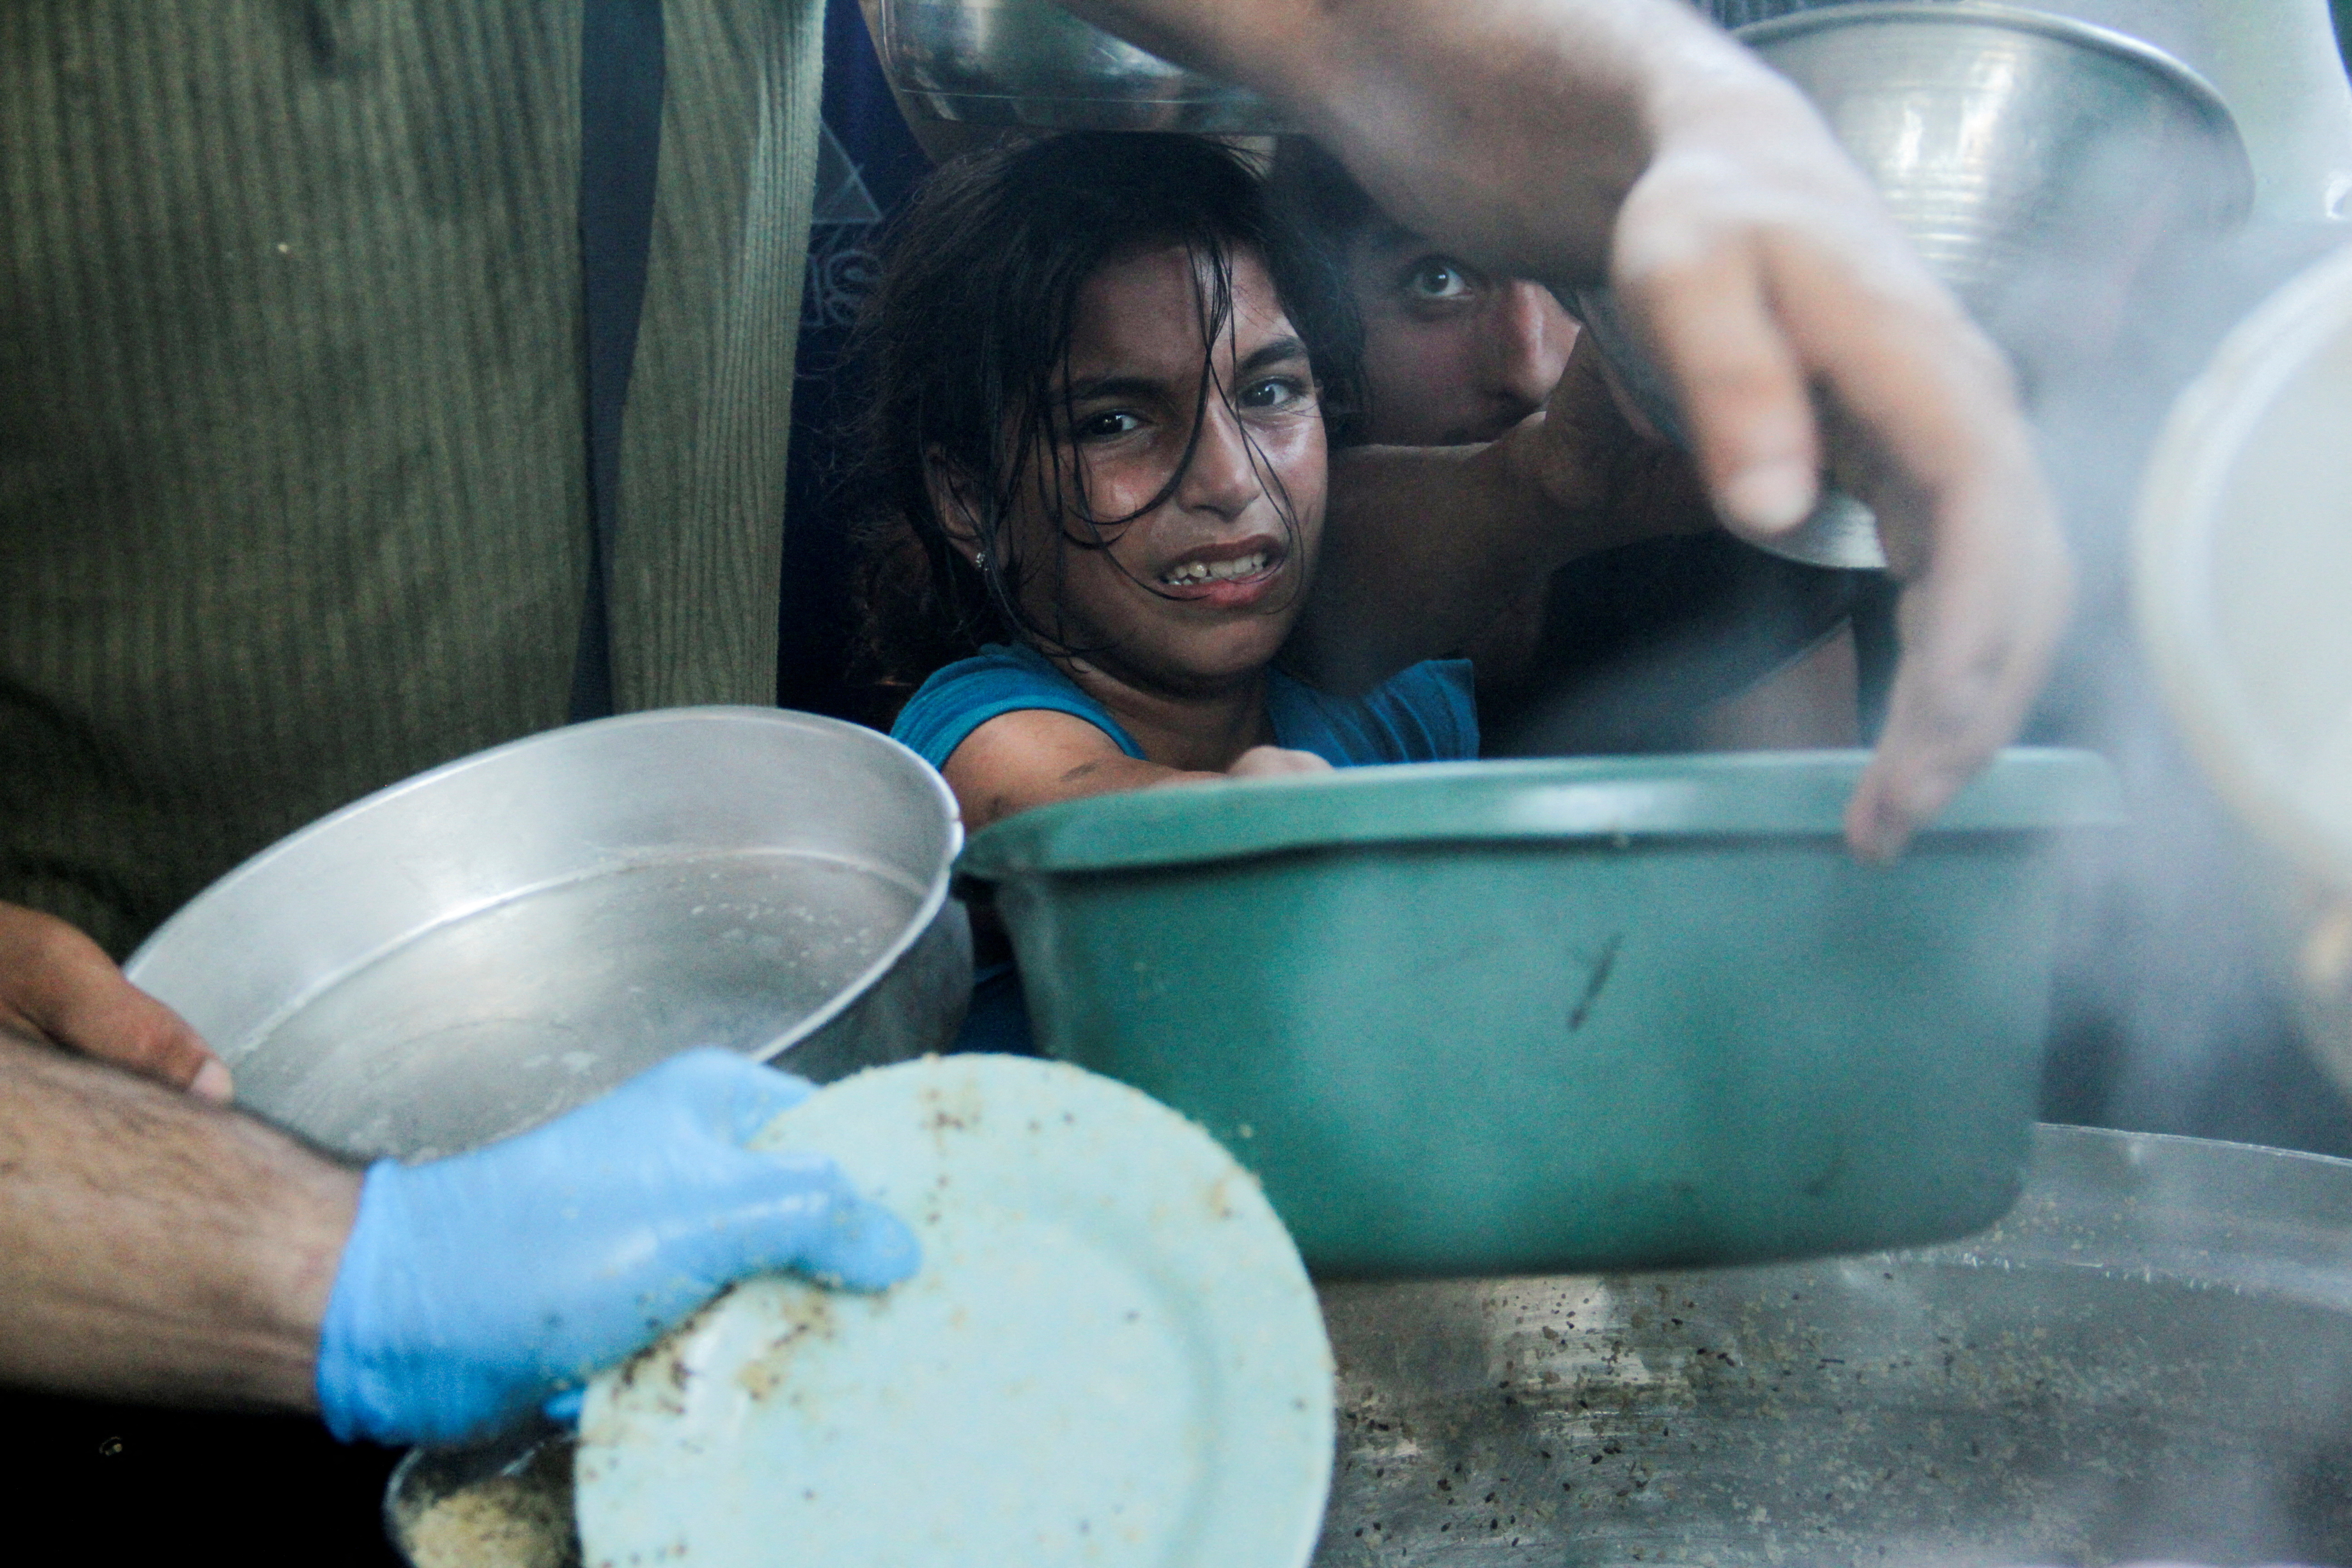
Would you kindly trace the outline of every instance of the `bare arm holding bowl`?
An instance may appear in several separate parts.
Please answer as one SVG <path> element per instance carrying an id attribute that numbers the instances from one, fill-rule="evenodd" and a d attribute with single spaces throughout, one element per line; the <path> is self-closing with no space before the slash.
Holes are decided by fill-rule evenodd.
<path id="1" fill-rule="evenodd" d="M 254 1120 L 0 1029 L 0 1255 L 8 1260 L 0 1300 L 0 1382 L 141 1401 L 261 1408 L 316 1409 L 311 1376 L 319 1325 L 358 1197 L 361 1173 L 332 1163 Z"/>
<path id="2" fill-rule="evenodd" d="M 203 1040 L 170 1008 L 131 984 L 107 953 L 88 935 L 57 916 L 0 901 L 0 1031 L 108 1061 L 210 1100 L 226 1101 L 231 1093 L 230 1075 Z"/>
<path id="3" fill-rule="evenodd" d="M 1563 283 L 1609 281 L 1680 397 L 1707 489 L 1726 526 L 1752 540 L 1785 532 L 1810 513 L 1825 467 L 1876 510 L 1894 570 L 1905 580 L 1904 655 L 1881 747 L 1847 814 L 1848 838 L 1864 855 L 1892 855 L 2015 730 L 2045 674 L 2070 595 L 2066 555 L 2003 362 L 1910 251 L 1865 181 L 1797 91 L 1675 0 L 1508 0 L 1475 7 L 1427 0 L 1073 0 L 1071 9 L 1158 52 L 1264 92 L 1335 153 L 1387 211 L 1486 268 Z"/>

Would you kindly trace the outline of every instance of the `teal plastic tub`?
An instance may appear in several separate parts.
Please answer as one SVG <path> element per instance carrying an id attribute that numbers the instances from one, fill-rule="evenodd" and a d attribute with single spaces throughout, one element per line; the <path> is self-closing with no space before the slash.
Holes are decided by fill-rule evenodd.
<path id="1" fill-rule="evenodd" d="M 959 870 L 988 885 L 1013 936 L 1039 1043 L 1049 1054 L 1132 1084 L 1200 1121 L 1259 1176 L 1312 1268 L 1325 1276 L 1488 1274 L 1719 1264 L 1928 1243 L 1989 1225 L 2018 1192 L 2036 1099 L 2060 895 L 2053 836 L 2118 820 L 2116 784 L 2105 763 L 2087 752 L 2008 752 L 1893 866 L 1858 864 L 1838 837 L 1863 753 L 1777 753 L 1392 767 L 1103 796 L 1021 815 L 972 838 Z"/>

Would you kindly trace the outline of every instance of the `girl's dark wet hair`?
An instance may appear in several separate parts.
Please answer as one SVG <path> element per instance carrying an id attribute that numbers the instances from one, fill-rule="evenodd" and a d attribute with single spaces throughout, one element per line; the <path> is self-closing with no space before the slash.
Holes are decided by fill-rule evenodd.
<path id="1" fill-rule="evenodd" d="M 1203 356 L 1230 322 L 1232 255 L 1244 250 L 1261 258 L 1291 324 L 1307 348 L 1330 444 L 1349 439 L 1360 401 L 1360 329 L 1325 255 L 1269 207 L 1260 177 L 1241 154 L 1195 137 L 1127 132 L 1067 134 L 971 154 L 942 167 L 925 183 L 889 235 L 880 282 L 866 304 L 852 350 L 864 405 L 854 436 L 861 641 L 857 676 L 899 692 L 986 642 L 1022 637 L 1066 649 L 1060 626 L 1031 625 L 1018 600 L 1027 575 L 1058 569 L 1064 548 L 1102 548 L 1128 518 L 1090 516 L 1082 497 L 1061 496 L 1054 465 L 1038 459 L 1066 420 L 1058 404 L 1081 287 L 1109 260 L 1137 251 L 1181 245 L 1202 262 Z M 960 479 L 988 570 L 978 571 L 954 548 L 931 500 L 929 459 L 938 458 Z M 1019 560 L 1004 525 L 1024 485 L 1045 500 L 1064 544 L 1047 563 Z"/>

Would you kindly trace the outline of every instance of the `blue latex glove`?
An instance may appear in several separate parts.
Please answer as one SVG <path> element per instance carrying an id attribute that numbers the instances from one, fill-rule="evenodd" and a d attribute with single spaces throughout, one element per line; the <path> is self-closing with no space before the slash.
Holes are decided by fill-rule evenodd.
<path id="1" fill-rule="evenodd" d="M 855 1195 L 834 1162 L 820 1155 L 751 1152 L 743 1142 L 812 1090 L 807 1083 L 721 1050 L 702 1049 L 671 1059 L 593 1103 L 531 1131 L 467 1154 L 407 1168 L 384 1161 L 370 1169 L 323 1321 L 316 1382 L 326 1423 L 341 1439 L 440 1444 L 481 1435 L 531 1410 L 658 1337 L 734 1279 L 788 1268 L 859 1289 L 878 1289 L 912 1273 L 919 1255 L 913 1236 L 889 1213 Z"/>

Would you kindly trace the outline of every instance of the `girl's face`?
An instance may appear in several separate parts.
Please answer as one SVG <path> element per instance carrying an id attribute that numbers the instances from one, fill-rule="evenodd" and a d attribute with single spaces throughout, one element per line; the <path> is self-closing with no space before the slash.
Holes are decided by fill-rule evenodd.
<path id="1" fill-rule="evenodd" d="M 1297 616 L 1318 547 L 1326 499 L 1326 438 L 1306 349 L 1286 317 L 1264 263 L 1247 250 L 1232 254 L 1232 319 L 1214 344 L 1203 344 L 1204 266 L 1190 250 L 1177 246 L 1113 259 L 1081 288 L 1068 356 L 1067 426 L 1051 431 L 1010 520 L 1026 615 L 1097 667 L 1128 683 L 1178 695 L 1211 693 L 1270 664 Z M 1035 481 L 1058 482 L 1067 521 L 1056 522 Z M 1105 522 L 1108 548 L 1088 548 L 1087 517 Z"/>

